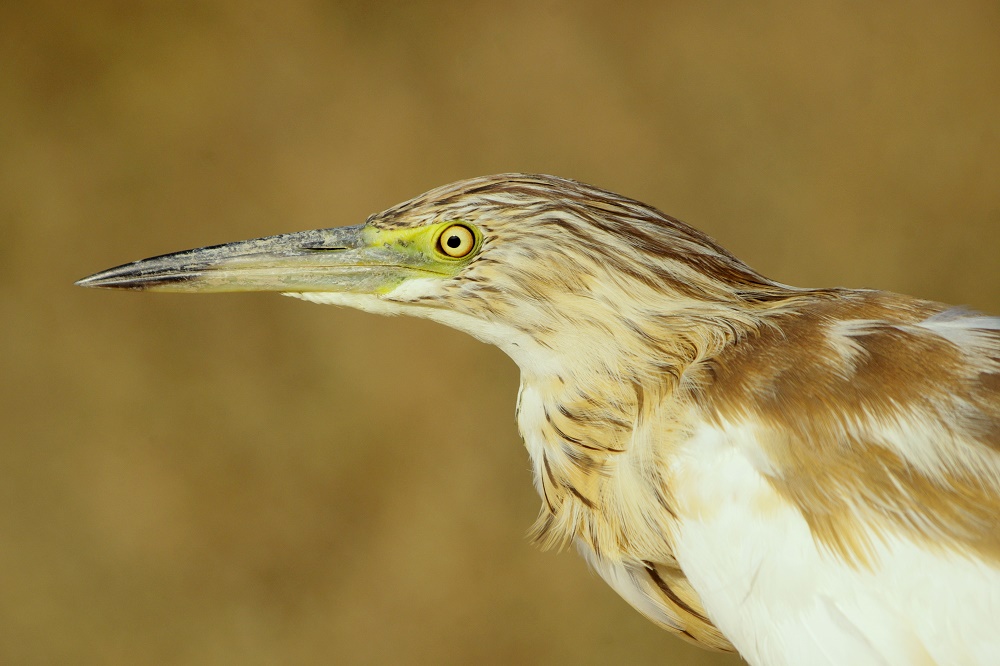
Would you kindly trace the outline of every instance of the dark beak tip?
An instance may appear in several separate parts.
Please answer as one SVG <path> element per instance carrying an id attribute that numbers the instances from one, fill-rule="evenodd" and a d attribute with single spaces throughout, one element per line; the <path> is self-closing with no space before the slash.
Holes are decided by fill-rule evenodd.
<path id="1" fill-rule="evenodd" d="M 103 288 L 107 289 L 124 287 L 128 285 L 123 282 L 120 268 L 116 268 L 98 272 L 82 278 L 74 282 L 75 286 L 87 288 Z"/>
<path id="2" fill-rule="evenodd" d="M 115 290 L 124 290 L 141 291 L 165 285 L 192 280 L 200 276 L 200 273 L 194 274 L 158 274 L 154 272 L 146 273 L 130 270 L 133 265 L 126 265 L 110 269 L 77 280 L 74 285 L 79 287 Z"/>
<path id="3" fill-rule="evenodd" d="M 74 286 L 89 288 L 98 288 L 102 286 L 101 284 L 100 273 L 87 276 L 75 281 Z"/>

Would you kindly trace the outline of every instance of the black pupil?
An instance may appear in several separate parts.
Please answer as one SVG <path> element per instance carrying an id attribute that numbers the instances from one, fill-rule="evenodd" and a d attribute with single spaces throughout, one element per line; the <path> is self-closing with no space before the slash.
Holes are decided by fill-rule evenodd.
<path id="1" fill-rule="evenodd" d="M 448 237 L 446 242 L 447 246 L 454 249 L 459 247 L 461 243 L 461 238 L 457 235 L 452 235 Z"/>

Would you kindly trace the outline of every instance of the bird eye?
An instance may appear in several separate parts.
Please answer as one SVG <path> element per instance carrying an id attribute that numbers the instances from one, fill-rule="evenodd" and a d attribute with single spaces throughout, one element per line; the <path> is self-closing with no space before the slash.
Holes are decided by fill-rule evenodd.
<path id="1" fill-rule="evenodd" d="M 438 242 L 440 251 L 446 255 L 453 258 L 461 258 L 467 256 L 473 249 L 475 245 L 475 237 L 472 231 L 467 227 L 463 225 L 456 224 L 447 228 L 440 236 Z"/>

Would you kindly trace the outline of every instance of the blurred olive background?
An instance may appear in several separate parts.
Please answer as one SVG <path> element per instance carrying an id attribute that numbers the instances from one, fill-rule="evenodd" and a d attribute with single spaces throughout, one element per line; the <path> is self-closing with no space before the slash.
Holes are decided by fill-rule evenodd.
<path id="1" fill-rule="evenodd" d="M 547 172 L 577 178 L 644 200 L 700 227 L 765 274 L 795 285 L 877 286 L 1000 313 L 1000 4 L 989 2 L 401 3 L 218 0 L 211 2 L 3 2 L 0 6 L 0 292 L 3 316 L 0 356 L 0 664 L 629 663 L 737 664 L 738 659 L 700 651 L 660 631 L 629 608 L 572 553 L 541 553 L 524 536 L 539 507 L 513 417 L 518 371 L 499 351 L 429 322 L 383 318 L 266 295 L 179 296 L 87 291 L 71 286 L 75 278 L 143 256 L 285 231 L 358 223 L 375 211 L 452 180 L 501 171 Z"/>

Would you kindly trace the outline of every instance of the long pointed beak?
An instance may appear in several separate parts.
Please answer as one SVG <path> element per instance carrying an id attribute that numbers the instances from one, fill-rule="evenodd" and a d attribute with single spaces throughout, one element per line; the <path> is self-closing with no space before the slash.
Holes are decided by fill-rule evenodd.
<path id="1" fill-rule="evenodd" d="M 415 273 L 432 274 L 413 254 L 402 252 L 395 245 L 379 243 L 374 229 L 361 225 L 357 226 L 307 231 L 194 249 L 141 260 L 109 269 L 79 280 L 76 284 L 83 287 L 178 292 L 216 292 L 261 291 L 297 292 L 328 291 L 363 293 L 384 293 Z"/>

